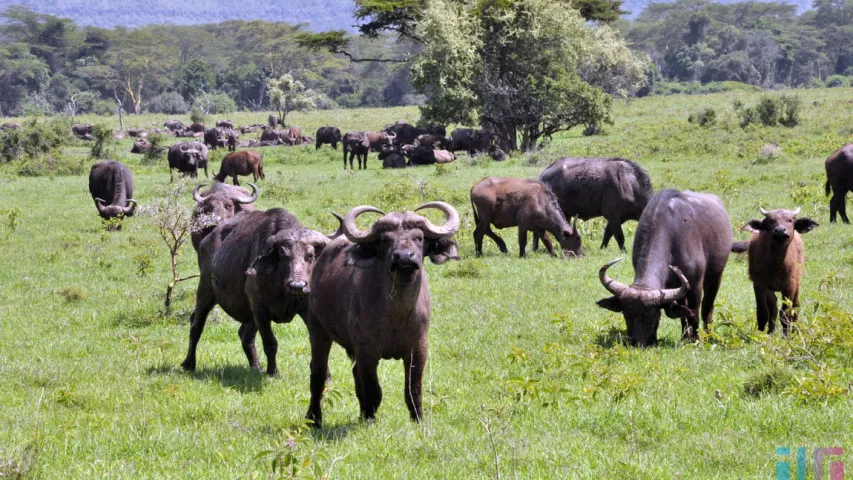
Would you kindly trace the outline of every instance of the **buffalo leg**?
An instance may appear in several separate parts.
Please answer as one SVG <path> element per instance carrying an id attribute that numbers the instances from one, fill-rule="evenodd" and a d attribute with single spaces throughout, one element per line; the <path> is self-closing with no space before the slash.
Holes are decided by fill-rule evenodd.
<path id="1" fill-rule="evenodd" d="M 775 330 L 778 313 L 777 298 L 775 292 L 768 289 L 764 289 L 764 299 L 767 310 L 766 311 L 766 320 L 768 333 L 773 333 Z"/>
<path id="2" fill-rule="evenodd" d="M 527 235 L 527 230 L 519 226 L 518 229 L 519 256 L 521 258 L 525 257 L 526 253 Z"/>
<path id="3" fill-rule="evenodd" d="M 237 174 L 234 174 L 233 177 L 233 182 L 235 186 L 240 186 Z M 254 180 L 257 181 L 257 179 Z"/>
<path id="4" fill-rule="evenodd" d="M 838 192 L 834 190 L 833 195 L 830 200 L 829 206 L 830 210 L 830 223 L 836 223 L 836 216 L 838 209 L 839 197 Z"/>
<path id="5" fill-rule="evenodd" d="M 478 257 L 482 255 L 482 248 L 484 232 L 478 224 L 473 233 L 473 238 L 474 238 L 476 254 Z"/>
<path id="6" fill-rule="evenodd" d="M 319 428 L 322 426 L 322 410 L 321 403 L 326 381 L 328 370 L 328 359 L 332 342 L 325 333 L 317 332 L 315 328 L 309 330 L 310 341 L 311 345 L 310 382 L 310 393 L 311 395 L 309 407 L 306 418 L 312 421 L 312 427 Z"/>
<path id="7" fill-rule="evenodd" d="M 622 252 L 626 252 L 625 245 L 624 246 L 625 241 L 624 234 L 621 225 L 621 221 L 618 219 L 613 219 L 612 221 L 608 219 L 608 225 L 616 240 L 619 247 Z"/>
<path id="8" fill-rule="evenodd" d="M 419 349 L 413 351 L 409 358 L 404 357 L 405 381 L 404 392 L 406 404 L 409 410 L 411 419 L 416 422 L 422 421 L 422 380 L 426 358 L 426 352 Z"/>
<path id="9" fill-rule="evenodd" d="M 360 403 L 362 418 L 369 421 L 374 419 L 382 399 L 382 393 L 377 374 L 378 359 L 367 355 L 358 355 L 356 362 L 358 380 L 361 385 L 362 393 L 362 399 Z"/>
<path id="10" fill-rule="evenodd" d="M 478 227 L 482 233 L 489 237 L 495 242 L 502 253 L 508 253 L 508 249 L 505 243 L 491 228 L 491 224 L 487 224 L 482 228 Z M 478 255 L 482 255 L 482 240 L 478 250 Z M 476 238 L 476 230 L 475 232 L 475 240 Z"/>
<path id="11" fill-rule="evenodd" d="M 272 330 L 270 319 L 265 315 L 260 315 L 255 313 L 255 323 L 262 340 L 265 354 L 267 358 L 267 368 L 266 373 L 270 376 L 277 376 L 278 372 L 276 362 L 276 357 L 278 345 L 274 334 Z"/>
<path id="12" fill-rule="evenodd" d="M 242 323 L 238 332 L 244 352 L 248 360 L 251 369 L 257 371 L 261 371 L 261 370 L 255 344 L 255 340 L 257 332 L 256 326 L 252 323 L 246 322 L 248 323 Z"/>
<path id="13" fill-rule="evenodd" d="M 704 284 L 704 296 L 701 305 L 702 305 L 701 312 L 705 330 L 708 331 L 713 321 L 714 302 L 719 289 L 722 277 L 722 272 L 718 273 L 712 273 L 711 275 L 707 275 Z"/>
<path id="14" fill-rule="evenodd" d="M 537 252 L 539 248 L 540 235 L 538 232 L 534 232 L 533 236 L 533 240 L 532 251 Z M 542 233 L 544 239 L 544 235 L 548 235 L 546 233 Z"/>
<path id="15" fill-rule="evenodd" d="M 346 148 L 344 148 L 343 153 L 343 167 L 346 171 L 347 163 L 347 152 Z"/>
<path id="16" fill-rule="evenodd" d="M 534 251 L 537 249 L 535 244 L 537 238 L 541 237 L 543 245 L 548 253 L 552 256 L 556 256 L 556 255 L 553 249 L 553 245 L 546 231 L 541 231 L 539 232 L 534 232 Z"/>
<path id="17" fill-rule="evenodd" d="M 841 189 L 842 195 L 841 193 L 838 203 L 837 208 L 842 220 L 845 224 L 849 224 L 850 222 L 847 216 L 846 211 L 846 191 Z"/>
<path id="18" fill-rule="evenodd" d="M 613 235 L 610 228 L 610 224 L 609 223 L 605 225 L 605 229 L 601 246 L 600 248 L 603 249 L 607 247 L 612 236 Z"/>
<path id="19" fill-rule="evenodd" d="M 757 327 L 759 331 L 765 331 L 768 321 L 769 307 L 767 303 L 767 295 L 763 288 L 754 285 L 754 294 L 756 302 L 756 307 Z"/>
<path id="20" fill-rule="evenodd" d="M 203 332 L 206 323 L 207 317 L 215 304 L 211 295 L 207 295 L 200 291 L 197 295 L 196 305 L 194 311 L 191 316 L 191 321 L 188 352 L 186 357 L 181 366 L 188 371 L 195 371 L 196 365 L 196 351 L 199 340 Z M 200 290 L 202 289 L 200 284 Z"/>

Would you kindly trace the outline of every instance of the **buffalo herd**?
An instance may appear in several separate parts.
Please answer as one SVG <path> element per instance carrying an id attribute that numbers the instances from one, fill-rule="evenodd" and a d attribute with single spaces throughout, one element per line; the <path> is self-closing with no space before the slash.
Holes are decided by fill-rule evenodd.
<path id="1" fill-rule="evenodd" d="M 373 420 L 383 396 L 376 370 L 380 359 L 402 359 L 405 369 L 405 403 L 414 422 L 422 418 L 422 380 L 428 349 L 431 301 L 424 258 L 437 264 L 460 259 L 454 237 L 461 224 L 459 213 L 449 204 L 433 200 L 412 211 L 386 213 L 373 206 L 356 206 L 342 216 L 333 212 L 340 226 L 330 235 L 305 227 L 286 209 L 255 210 L 259 189 L 250 182 L 251 191 L 239 186 L 238 175 L 252 175 L 255 182 L 265 178 L 262 154 L 251 150 L 227 153 L 210 189 L 198 184 L 192 195 L 196 203 L 192 243 L 197 253 L 200 277 L 190 324 L 189 346 L 183 369 L 196 370 L 196 351 L 209 313 L 216 305 L 241 324 L 238 335 L 251 369 L 261 370 L 254 339 L 260 332 L 269 376 L 277 375 L 277 343 L 271 323 L 289 323 L 298 313 L 307 327 L 311 351 L 309 420 L 318 428 L 322 423 L 321 401 L 329 375 L 328 357 L 333 342 L 341 346 L 353 362 L 352 372 L 362 419 Z M 648 172 L 636 162 L 621 158 L 560 158 L 544 169 L 536 180 L 486 176 L 470 190 L 476 255 L 483 255 L 483 236 L 490 237 L 504 254 L 509 249 L 492 228 L 518 227 L 519 256 L 525 257 L 528 232 L 533 233 L 535 251 L 541 239 L 550 254 L 556 256 L 549 234 L 556 239 L 565 257 L 580 258 L 585 254 L 576 222 L 602 216 L 606 223 L 601 248 L 606 248 L 612 237 L 625 252 L 624 221 L 638 221 L 632 249 L 633 282 L 615 281 L 609 269 L 623 258 L 607 262 L 599 271 L 599 281 L 611 296 L 598 300 L 598 306 L 624 315 L 629 344 L 646 347 L 656 344 L 661 313 L 681 321 L 683 339 L 698 340 L 700 316 L 706 330 L 712 324 L 715 299 L 731 252 L 747 254 L 749 275 L 754 287 L 758 330 L 774 332 L 778 316 L 785 335 L 796 320 L 804 261 L 803 235 L 819 225 L 812 219 L 799 217 L 800 209 L 759 210 L 762 216 L 742 227 L 753 235 L 746 241 L 733 241 L 730 218 L 721 200 L 713 194 L 665 189 L 654 192 Z M 460 128 L 447 137 L 443 127 L 418 128 L 401 121 L 374 132 L 346 132 L 330 126 L 317 130 L 315 148 L 342 145 L 345 169 L 357 157 L 359 169 L 366 169 L 368 152 L 377 152 L 386 169 L 446 161 L 457 151 L 505 154 L 486 131 Z M 134 214 L 133 181 L 127 166 L 115 161 L 100 161 L 91 168 L 89 189 L 99 215 L 105 219 L 130 217 Z M 194 178 L 201 167 L 207 176 L 208 140 L 226 146 L 234 122 L 218 121 L 214 129 L 188 128 L 175 119 L 163 125 L 173 132 L 202 131 L 205 141 L 182 141 L 168 148 L 168 166 Z M 853 144 L 847 144 L 826 159 L 826 194 L 831 194 L 830 222 L 839 214 L 846 224 L 845 195 L 853 186 Z M 298 126 L 275 130 L 281 123 L 271 114 L 268 127 L 260 126 L 262 143 L 302 144 L 304 139 Z M 356 219 L 367 212 L 381 215 L 366 231 L 358 228 Z M 446 218 L 439 226 L 417 212 L 433 208 Z M 778 309 L 777 292 L 782 293 L 782 307 Z M 231 176 L 235 185 L 222 183 Z"/>

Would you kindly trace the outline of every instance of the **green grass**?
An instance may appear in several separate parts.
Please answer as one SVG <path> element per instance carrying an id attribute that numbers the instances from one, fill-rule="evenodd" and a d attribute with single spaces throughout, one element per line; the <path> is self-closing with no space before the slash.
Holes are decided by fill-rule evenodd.
<path id="1" fill-rule="evenodd" d="M 848 392 L 852 380 L 851 276 L 853 228 L 828 223 L 828 201 L 823 195 L 823 160 L 853 134 L 848 112 L 852 89 L 797 91 L 803 101 L 802 124 L 795 128 L 738 128 L 733 99 L 754 105 L 761 94 L 747 92 L 641 99 L 618 105 L 606 136 L 584 138 L 576 130 L 555 138 L 544 152 L 499 163 L 462 157 L 450 167 L 383 171 L 372 153 L 368 171 L 342 171 L 340 151 L 302 147 L 264 149 L 267 179 L 261 182 L 260 208 L 286 206 L 308 227 L 331 232 L 335 222 L 328 213 L 367 203 L 385 209 L 417 206 L 418 201 L 440 199 L 453 203 L 462 215 L 460 262 L 428 267 L 433 303 L 423 425 L 411 424 L 403 399 L 403 366 L 396 361 L 379 364 L 384 397 L 375 425 L 360 424 L 348 360 L 340 348 L 333 349 L 323 431 L 311 432 L 301 423 L 308 403 L 309 344 L 302 321 L 276 326 L 281 377 L 273 380 L 249 371 L 238 340 L 236 323 L 216 309 L 201 340 L 196 374 L 182 372 L 196 281 L 179 284 L 171 315 L 162 311 L 163 295 L 170 276 L 167 250 L 144 217 L 127 219 L 122 232 L 105 233 L 88 193 L 86 176 L 18 177 L 15 163 L 0 168 L 0 474 L 44 478 L 229 478 L 269 474 L 273 457 L 300 465 L 309 460 L 308 475 L 325 474 L 338 478 L 479 478 L 500 476 L 504 478 L 774 478 L 777 460 L 776 447 L 823 447 L 845 446 L 845 463 L 853 459 L 853 410 Z M 679 341 L 679 321 L 663 318 L 658 347 L 643 350 L 623 347 L 624 320 L 594 304 L 607 293 L 597 280 L 598 267 L 621 254 L 614 247 L 600 251 L 603 221 L 582 223 L 587 256 L 579 260 L 553 259 L 540 252 L 518 260 L 515 229 L 499 232 L 511 249 L 506 257 L 486 238 L 484 257 L 475 259 L 468 191 L 474 183 L 486 175 L 534 177 L 558 155 L 633 157 L 649 169 L 655 188 L 676 187 L 716 193 L 724 200 L 737 240 L 746 237 L 737 231 L 759 208 L 799 207 L 822 225 L 804 237 L 807 261 L 802 291 L 802 332 L 786 340 L 757 333 L 745 258 L 732 256 L 717 301 L 715 332 L 696 345 Z M 400 118 L 417 119 L 414 108 L 296 113 L 290 121 L 309 133 L 326 124 L 346 129 L 375 129 Z M 117 143 L 115 157 L 131 167 L 142 207 L 169 181 L 165 163 L 143 167 L 127 139 Z M 717 109 L 717 126 L 703 129 L 687 123 L 688 114 L 709 107 Z M 124 126 L 162 125 L 163 116 L 128 117 Z M 87 143 L 67 148 L 64 155 L 90 163 Z M 196 272 L 194 253 L 188 244 L 181 259 L 183 274 Z M 264 122 L 266 113 L 230 115 L 239 124 Z M 626 261 L 610 273 L 627 284 L 634 274 Z M 761 159 L 760 146 L 777 143 L 780 155 Z M 80 119 L 117 125 L 117 117 Z M 13 229 L 5 212 L 20 209 Z M 630 247 L 636 223 L 625 224 Z"/>

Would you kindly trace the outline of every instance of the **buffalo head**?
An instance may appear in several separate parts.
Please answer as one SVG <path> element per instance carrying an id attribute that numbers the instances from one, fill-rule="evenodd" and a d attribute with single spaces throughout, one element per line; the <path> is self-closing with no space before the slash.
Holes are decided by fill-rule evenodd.
<path id="1" fill-rule="evenodd" d="M 134 199 L 127 199 L 127 206 L 114 205 L 110 205 L 100 198 L 95 198 L 96 206 L 100 216 L 105 219 L 116 218 L 114 217 L 122 218 L 125 216 L 130 216 L 134 213 L 137 203 Z"/>
<path id="2" fill-rule="evenodd" d="M 252 196 L 245 196 L 236 192 L 240 191 L 232 187 L 226 190 L 219 190 L 211 192 L 203 197 L 198 191 L 206 184 L 200 184 L 195 187 L 193 191 L 193 198 L 197 203 L 194 216 L 197 217 L 205 216 L 212 223 L 217 223 L 222 220 L 230 218 L 243 209 L 244 205 L 251 204 L 258 199 L 259 191 L 256 185 L 249 183 L 249 185 L 252 189 Z"/>
<path id="3" fill-rule="evenodd" d="M 432 208 L 442 211 L 447 219 L 442 226 L 433 225 L 427 218 L 412 212 L 395 212 L 387 214 L 371 206 L 358 206 L 349 211 L 342 220 L 343 234 L 352 242 L 358 245 L 364 250 L 369 250 L 385 265 L 390 275 L 399 283 L 408 283 L 414 280 L 421 269 L 424 257 L 428 256 L 434 263 L 440 264 L 449 259 L 459 259 L 455 243 L 449 239 L 458 230 L 460 223 L 459 215 L 453 207 L 446 203 L 436 201 L 421 205 L 415 211 Z M 374 212 L 383 215 L 368 231 L 360 231 L 354 221 L 360 215 L 368 212 Z"/>
<path id="4" fill-rule="evenodd" d="M 677 318 L 683 316 L 683 310 L 688 308 L 675 302 L 686 296 L 690 287 L 688 280 L 677 267 L 670 265 L 669 268 L 681 283 L 680 288 L 652 289 L 634 285 L 629 286 L 618 282 L 610 278 L 606 273 L 608 267 L 624 259 L 619 258 L 604 265 L 599 272 L 599 277 L 602 284 L 613 296 L 596 302 L 601 307 L 616 312 L 621 312 L 625 318 L 628 336 L 632 345 L 648 346 L 656 344 L 661 311 L 663 308 L 668 316 Z"/>
<path id="5" fill-rule="evenodd" d="M 752 220 L 743 228 L 754 233 L 769 232 L 773 241 L 782 244 L 789 242 L 792 238 L 795 231 L 799 233 L 804 234 L 818 226 L 818 223 L 809 218 L 796 218 L 801 209 L 799 207 L 794 210 L 779 209 L 770 211 L 760 208 L 760 213 L 764 216 L 764 220 Z"/>

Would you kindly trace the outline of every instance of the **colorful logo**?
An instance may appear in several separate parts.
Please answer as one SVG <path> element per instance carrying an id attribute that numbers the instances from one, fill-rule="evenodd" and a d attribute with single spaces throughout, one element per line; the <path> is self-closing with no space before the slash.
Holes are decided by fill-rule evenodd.
<path id="1" fill-rule="evenodd" d="M 840 456 L 844 454 L 844 449 L 840 447 L 821 447 L 814 450 L 813 458 L 814 480 L 823 480 L 823 474 L 824 458 L 828 456 Z M 807 456 L 807 449 L 803 447 L 796 448 L 796 480 L 806 480 Z M 776 463 L 776 480 L 791 480 L 792 476 L 791 461 L 780 461 Z M 829 475 L 830 480 L 844 480 L 844 463 L 839 461 L 830 462 Z M 776 454 L 783 456 L 791 456 L 791 448 L 785 447 L 777 447 Z"/>

